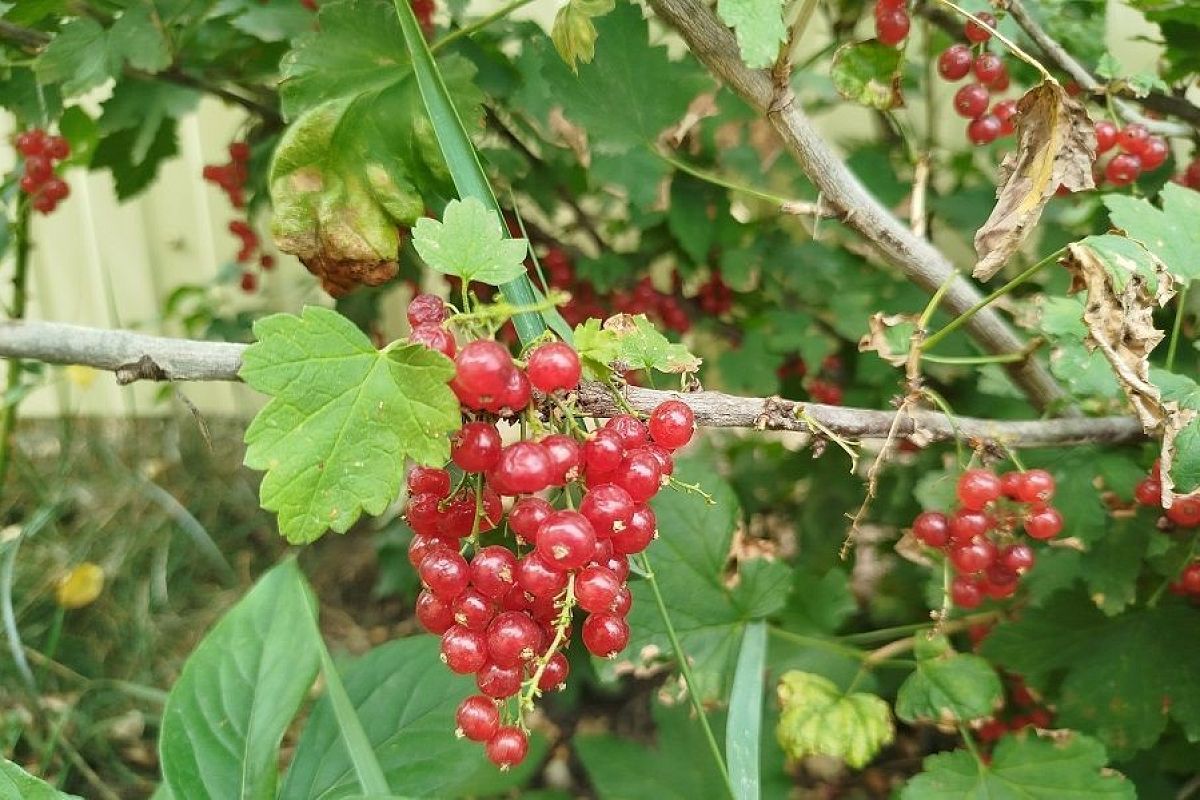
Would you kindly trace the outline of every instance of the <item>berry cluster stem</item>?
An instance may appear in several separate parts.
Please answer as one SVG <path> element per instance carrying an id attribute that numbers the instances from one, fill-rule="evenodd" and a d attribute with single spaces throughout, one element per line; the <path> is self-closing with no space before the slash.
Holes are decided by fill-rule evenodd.
<path id="1" fill-rule="evenodd" d="M 1058 82 L 1042 64 L 1022 49 L 1010 39 L 1002 34 L 995 28 L 972 13 L 967 11 L 950 0 L 938 0 L 936 1 L 952 9 L 957 13 L 970 20 L 980 27 L 988 31 L 1009 49 L 1016 56 L 1027 63 L 1040 73 L 1044 81 L 1055 83 Z"/>
<path id="2" fill-rule="evenodd" d="M 520 712 L 532 711 L 536 699 L 541 693 L 539 685 L 549 661 L 562 645 L 565 639 L 567 629 L 571 623 L 571 617 L 575 602 L 574 588 L 575 574 L 571 572 L 568 577 L 568 581 L 559 615 L 555 623 L 555 636 L 546 651 L 537 659 L 537 667 L 528 682 L 527 688 L 521 697 L 519 705 Z"/>
<path id="3" fill-rule="evenodd" d="M 16 220 L 12 223 L 15 255 L 15 264 L 12 282 L 12 298 L 8 317 L 16 321 L 25 317 L 27 302 L 26 288 L 31 248 L 29 237 L 31 206 L 26 198 L 18 200 Z M 20 383 L 24 363 L 18 358 L 9 359 L 6 382 L 6 394 L 9 399 L 0 418 L 0 491 L 4 487 L 12 458 L 13 436 L 17 420 L 17 389 Z"/>

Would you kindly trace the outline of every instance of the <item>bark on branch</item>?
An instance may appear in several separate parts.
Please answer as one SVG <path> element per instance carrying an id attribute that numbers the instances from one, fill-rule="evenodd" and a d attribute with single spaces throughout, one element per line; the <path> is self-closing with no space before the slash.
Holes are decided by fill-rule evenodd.
<path id="1" fill-rule="evenodd" d="M 752 70 L 744 65 L 733 33 L 719 21 L 709 7 L 698 0 L 648 0 L 651 7 L 662 20 L 681 34 L 691 50 L 711 71 L 754 108 L 764 113 L 811 181 L 820 189 L 824 202 L 842 212 L 844 222 L 868 240 L 888 262 L 902 270 L 908 278 L 932 293 L 949 279 L 956 267 L 935 246 L 913 233 L 884 207 L 845 165 L 802 110 L 786 86 L 777 89 L 768 70 Z M 1054 408 L 1067 398 L 1052 376 L 1032 358 L 1006 366 L 1015 382 L 1039 409 Z M 1021 352 L 1025 344 L 996 311 L 985 307 L 964 326 L 968 332 L 989 354 Z M 942 299 L 942 307 L 954 314 L 962 314 L 982 298 L 970 281 L 956 278 Z"/>
<path id="2" fill-rule="evenodd" d="M 236 381 L 246 345 L 167 338 L 124 331 L 114 331 L 48 322 L 0 322 L 0 357 L 36 359 L 47 363 L 84 365 L 114 372 L 120 384 L 142 380 L 207 381 Z M 678 397 L 692 407 L 700 426 L 814 433 L 806 417 L 843 438 L 884 438 L 894 423 L 896 411 L 852 408 L 791 401 L 778 398 L 743 397 L 708 391 L 683 394 L 633 387 L 624 390 L 627 403 L 646 414 L 667 398 Z M 1144 437 L 1139 422 L 1131 417 L 1077 418 L 1066 420 L 1002 421 L 963 417 L 953 420 L 937 412 L 919 411 L 899 421 L 898 435 L 908 436 L 919 432 L 934 441 L 953 439 L 959 435 L 982 443 L 1001 442 L 1011 447 L 1067 445 L 1089 442 L 1114 443 L 1136 441 Z M 587 383 L 578 393 L 580 408 L 590 415 L 609 416 L 622 411 L 604 387 Z"/>

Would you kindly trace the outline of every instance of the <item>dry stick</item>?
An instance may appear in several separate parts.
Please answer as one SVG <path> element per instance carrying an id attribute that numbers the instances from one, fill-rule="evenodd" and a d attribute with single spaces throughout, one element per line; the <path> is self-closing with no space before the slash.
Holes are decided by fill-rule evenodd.
<path id="1" fill-rule="evenodd" d="M 0 323 L 0 358 L 27 358 L 54 364 L 83 365 L 114 372 L 120 384 L 141 380 L 206 381 L 237 381 L 245 345 L 170 338 L 57 323 L 28 321 Z M 603 384 L 585 383 L 577 392 L 579 408 L 590 416 L 608 417 L 630 409 L 647 414 L 666 399 L 680 398 L 691 407 L 700 426 L 814 433 L 803 417 L 807 415 L 829 430 L 849 439 L 885 437 L 892 428 L 894 411 L 866 409 L 798 402 L 772 397 L 745 397 L 710 391 L 680 393 L 627 386 L 616 400 Z M 1015 447 L 1070 445 L 1090 442 L 1119 443 L 1142 441 L 1145 437 L 1136 418 L 1120 416 L 1053 420 L 1001 421 L 966 417 L 957 419 L 958 431 L 939 413 L 917 410 L 900 422 L 895 435 L 906 436 L 920 432 L 934 441 L 953 440 L 958 434 L 979 441 L 1004 441 Z"/>
<path id="2" fill-rule="evenodd" d="M 871 242 L 886 261 L 902 270 L 908 278 L 932 293 L 954 269 L 948 258 L 924 238 L 917 237 L 876 199 L 849 170 L 800 108 L 786 85 L 774 86 L 770 72 L 745 67 L 732 32 L 718 21 L 711 10 L 698 0 L 649 0 L 658 17 L 681 34 L 694 54 L 717 76 L 754 108 L 763 111 L 803 170 L 821 192 L 825 203 L 844 214 L 845 223 Z M 1049 373 L 1032 358 L 1006 367 L 1015 382 L 1040 410 L 1065 403 L 1067 396 Z M 1021 352 L 1024 343 L 996 311 L 988 309 L 973 316 L 966 329 L 987 353 Z M 956 280 L 943 297 L 944 308 L 954 315 L 966 311 L 980 299 L 980 294 L 966 279 Z"/>

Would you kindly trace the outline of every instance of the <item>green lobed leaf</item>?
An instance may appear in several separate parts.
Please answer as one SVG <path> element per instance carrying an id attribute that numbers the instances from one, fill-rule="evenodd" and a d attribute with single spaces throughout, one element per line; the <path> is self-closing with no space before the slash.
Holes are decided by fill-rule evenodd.
<path id="1" fill-rule="evenodd" d="M 900 49 L 874 41 L 845 44 L 836 51 L 831 68 L 831 77 L 835 88 L 842 97 L 874 109 L 887 110 L 903 106 L 903 99 L 900 89 L 900 70 L 903 54 Z"/>
<path id="2" fill-rule="evenodd" d="M 792 670 L 782 676 L 777 690 L 782 711 L 777 731 L 778 740 L 789 757 L 798 759 L 813 755 L 823 755 L 843 760 L 852 768 L 862 768 L 895 736 L 889 705 L 878 696 L 862 692 L 844 693 L 830 680 L 818 675 Z"/>
<path id="3" fill-rule="evenodd" d="M 465 281 L 475 281 L 498 286 L 525 274 L 524 260 L 528 251 L 528 241 L 507 238 L 496 215 L 474 197 L 461 201 L 453 200 L 446 206 L 442 222 L 426 217 L 418 220 L 413 230 L 413 245 L 427 265 L 441 273 L 457 276 Z"/>
<path id="4" fill-rule="evenodd" d="M 251 387 L 273 398 L 256 416 L 245 434 L 247 466 L 266 471 L 260 490 L 262 507 L 278 513 L 280 532 L 292 543 L 312 542 L 330 529 L 343 534 L 363 513 L 380 514 L 397 495 L 407 457 L 423 464 L 444 464 L 449 458 L 448 434 L 460 425 L 458 402 L 447 384 L 453 375 L 453 363 L 439 353 L 417 345 L 395 344 L 386 351 L 377 351 L 366 336 L 346 318 L 329 309 L 307 306 L 300 316 L 277 314 L 260 319 L 253 325 L 257 341 L 245 351 L 240 375 Z"/>
<path id="5" fill-rule="evenodd" d="M 107 33 L 100 24 L 90 17 L 77 17 L 63 26 L 34 62 L 34 68 L 39 82 L 61 84 L 63 94 L 68 97 L 78 95 L 100 85 L 113 76 L 115 69 L 108 50 Z"/>
<path id="6" fill-rule="evenodd" d="M 464 795 L 497 794 L 526 781 L 541 761 L 545 743 L 535 736 L 525 765 L 507 773 L 499 773 L 487 763 L 479 745 L 455 737 L 455 710 L 461 699 L 475 691 L 472 679 L 451 673 L 438 659 L 439 643 L 435 637 L 422 636 L 398 640 L 374 649 L 342 671 L 344 685 L 393 793 L 416 797 L 454 797 Z M 280 800 L 342 800 L 361 795 L 352 764 L 342 742 L 328 696 L 323 696 L 314 706 L 299 741 L 279 794 Z"/>
<path id="7" fill-rule="evenodd" d="M 779 0 L 718 0 L 717 11 L 722 20 L 735 30 L 743 61 L 751 68 L 766 68 L 773 64 L 778 55 L 780 46 L 787 39 L 787 29 L 783 20 L 783 3 Z"/>
<path id="8" fill-rule="evenodd" d="M 244 4 L 231 19 L 231 23 L 234 28 L 267 43 L 291 40 L 312 30 L 314 18 L 313 12 L 302 4 L 286 0 L 254 0 Z"/>
<path id="9" fill-rule="evenodd" d="M 1160 258 L 1172 274 L 1186 281 L 1200 278 L 1200 261 L 1195 257 L 1200 250 L 1200 231 L 1193 223 L 1200 215 L 1200 193 L 1173 183 L 1167 183 L 1160 192 L 1162 204 L 1161 211 L 1147 200 L 1125 195 L 1107 194 L 1102 197 L 1112 223 L 1126 232 L 1128 236 L 1140 242 L 1151 252 Z"/>
<path id="10" fill-rule="evenodd" d="M 1106 759 L 1104 747 L 1094 740 L 1074 733 L 1052 739 L 1041 739 L 1031 735 L 1003 737 L 996 745 L 990 764 L 983 764 L 968 752 L 961 750 L 929 756 L 924 761 L 925 771 L 908 782 L 900 794 L 901 800 L 1053 800 L 1107 798 L 1135 799 L 1134 785 L 1120 775 L 1105 769 Z"/>
<path id="11" fill-rule="evenodd" d="M 31 775 L 13 762 L 0 758 L 0 797 L 4 800 L 81 800 L 81 798 L 61 792 L 40 779 Z"/>
<path id="12" fill-rule="evenodd" d="M 593 379 L 605 379 L 612 374 L 611 364 L 620 357 L 620 347 L 616 335 L 613 331 L 603 328 L 599 319 L 592 318 L 576 326 L 574 330 L 574 345 L 580 357 L 586 376 Z"/>
<path id="13" fill-rule="evenodd" d="M 570 0 L 559 9 L 555 17 L 550 36 L 555 48 L 565 63 L 573 71 L 577 71 L 577 62 L 591 63 L 595 54 L 595 42 L 598 35 L 593 19 L 609 13 L 615 8 L 615 0 Z"/>
<path id="14" fill-rule="evenodd" d="M 604 323 L 604 327 L 615 334 L 618 354 L 614 362 L 624 369 L 649 370 L 675 374 L 697 372 L 702 360 L 691 354 L 685 345 L 670 342 L 644 314 L 636 315 L 620 314 L 610 318 Z"/>
<path id="15" fill-rule="evenodd" d="M 170 66 L 172 59 L 169 44 L 164 33 L 162 23 L 156 19 L 153 7 L 148 3 L 130 3 L 108 31 L 108 42 L 111 58 L 122 60 L 132 67 L 145 72 L 158 72 Z"/>
<path id="16" fill-rule="evenodd" d="M 917 669 L 901 684 L 896 701 L 896 716 L 907 722 L 927 720 L 938 722 L 966 722 L 990 716 L 1003 697 L 1002 686 L 994 669 L 981 657 L 971 654 L 956 654 L 942 635 L 927 639 L 921 634 L 917 634 Z"/>
<path id="17" fill-rule="evenodd" d="M 227 798 L 231 800 L 268 800 L 275 797 L 279 748 L 283 736 L 315 680 L 319 664 L 318 643 L 309 638 L 314 629 L 310 619 L 314 599 L 295 561 L 290 559 L 268 572 L 213 628 L 190 655 L 168 697 L 163 713 L 159 750 L 165 782 L 174 798 Z"/>

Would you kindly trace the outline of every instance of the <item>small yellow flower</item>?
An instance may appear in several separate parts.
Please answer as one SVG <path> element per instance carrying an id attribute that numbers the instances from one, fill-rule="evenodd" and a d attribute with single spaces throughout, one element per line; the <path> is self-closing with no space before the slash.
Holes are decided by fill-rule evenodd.
<path id="1" fill-rule="evenodd" d="M 97 564 L 90 562 L 83 562 L 75 567 L 58 581 L 56 593 L 57 604 L 66 609 L 75 609 L 83 607 L 95 601 L 103 589 L 105 578 L 103 569 Z"/>
<path id="2" fill-rule="evenodd" d="M 97 374 L 97 370 L 91 367 L 80 365 L 70 365 L 65 368 L 66 376 L 69 382 L 81 389 L 86 390 L 90 388 L 96 379 Z"/>

